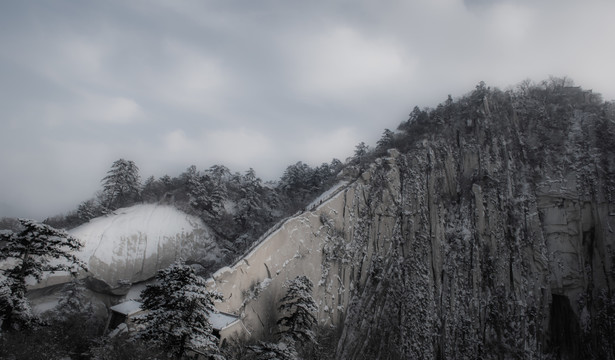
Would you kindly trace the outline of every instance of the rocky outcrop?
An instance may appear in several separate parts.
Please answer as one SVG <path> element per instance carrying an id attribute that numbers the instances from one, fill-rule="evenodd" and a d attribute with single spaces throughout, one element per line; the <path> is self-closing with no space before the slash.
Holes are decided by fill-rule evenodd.
<path id="1" fill-rule="evenodd" d="M 199 219 L 184 213 L 171 206 L 165 205 L 148 204 L 135 206 L 116 210 L 113 214 L 93 219 L 89 222 L 70 231 L 70 234 L 80 240 L 83 246 L 77 256 L 86 263 L 89 271 L 79 276 L 88 277 L 87 285 L 94 290 L 117 295 L 124 294 L 129 290 L 131 284 L 153 278 L 158 270 L 166 267 L 176 260 L 182 259 L 189 262 L 196 262 L 210 267 L 220 263 L 224 253 L 216 243 L 208 227 Z M 68 274 L 51 274 L 36 286 L 40 288 L 59 283 L 70 281 Z"/>
<path id="2" fill-rule="evenodd" d="M 611 288 L 614 280 L 615 209 L 615 122 L 595 107 L 576 107 L 569 104 L 545 104 L 529 99 L 512 99 L 496 92 L 477 97 L 480 105 L 450 104 L 430 114 L 430 128 L 400 151 L 393 150 L 377 161 L 355 181 L 312 210 L 286 220 L 243 259 L 231 267 L 216 272 L 209 285 L 226 297 L 220 309 L 241 315 L 250 335 L 260 337 L 274 329 L 277 299 L 284 293 L 283 280 L 307 274 L 315 284 L 314 296 L 319 306 L 319 324 L 340 326 L 341 332 L 336 355 L 337 359 L 378 358 L 388 359 L 539 358 L 545 355 L 562 358 L 612 358 L 614 353 L 615 297 Z"/>

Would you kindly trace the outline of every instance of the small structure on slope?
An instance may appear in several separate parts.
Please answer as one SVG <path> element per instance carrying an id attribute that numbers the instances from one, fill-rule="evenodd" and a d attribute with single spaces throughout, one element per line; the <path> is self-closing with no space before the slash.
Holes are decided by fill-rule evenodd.
<path id="1" fill-rule="evenodd" d="M 220 339 L 220 347 L 224 346 L 225 339 L 230 337 L 235 334 L 240 334 L 243 329 L 241 326 L 241 321 L 238 316 L 232 314 L 221 312 L 210 314 L 209 320 L 212 326 L 213 330 L 213 334 Z"/>
<path id="2" fill-rule="evenodd" d="M 111 313 L 104 332 L 110 331 L 114 335 L 116 329 L 120 330 L 116 332 L 130 331 L 134 330 L 133 323 L 134 317 L 145 312 L 141 306 L 141 302 L 134 300 L 129 300 L 110 307 Z M 243 328 L 240 320 L 238 316 L 232 314 L 220 312 L 210 314 L 209 321 L 213 329 L 213 334 L 222 341 L 219 345 L 223 345 L 225 339 L 233 335 L 241 332 Z"/>
<path id="3" fill-rule="evenodd" d="M 143 313 L 140 302 L 134 300 L 130 300 L 116 305 L 110 308 L 111 313 L 105 329 L 105 333 L 108 329 L 114 329 L 124 322 L 130 330 L 132 323 L 132 318 L 137 315 Z"/>

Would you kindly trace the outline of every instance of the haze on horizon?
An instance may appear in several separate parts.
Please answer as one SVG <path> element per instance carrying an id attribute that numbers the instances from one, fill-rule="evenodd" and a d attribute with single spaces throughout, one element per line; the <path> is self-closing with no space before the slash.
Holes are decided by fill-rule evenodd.
<path id="1" fill-rule="evenodd" d="M 142 177 L 178 174 L 194 163 L 200 170 L 219 163 L 241 173 L 251 167 L 265 180 L 276 180 L 287 166 L 300 160 L 313 165 L 349 157 L 360 140 L 373 145 L 385 128 L 395 129 L 415 106 L 435 106 L 450 94 L 455 98 L 473 89 L 480 80 L 499 88 L 511 87 L 528 77 L 536 82 L 553 76 L 567 76 L 580 86 L 602 93 L 605 100 L 615 99 L 615 47 L 614 2 L 598 0 L 580 1 L 431 0 L 372 2 L 368 1 L 264 2 L 171 1 L 153 0 L 86 2 L 57 1 L 5 2 L 0 3 L 0 106 L 2 110 L 0 124 L 0 216 L 46 217 L 74 209 L 78 203 L 93 196 L 114 159 L 131 159 L 140 167 Z"/>

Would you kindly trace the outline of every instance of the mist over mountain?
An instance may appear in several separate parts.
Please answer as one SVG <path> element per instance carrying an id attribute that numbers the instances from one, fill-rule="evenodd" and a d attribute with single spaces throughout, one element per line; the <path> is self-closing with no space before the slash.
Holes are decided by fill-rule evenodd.
<path id="1" fill-rule="evenodd" d="M 220 354 L 228 358 L 260 359 L 266 353 L 275 353 L 278 358 L 331 359 L 448 359 L 471 358 L 498 359 L 610 359 L 615 357 L 615 294 L 611 288 L 615 277 L 615 103 L 604 101 L 599 93 L 573 85 L 569 79 L 553 77 L 538 84 L 526 80 L 513 89 L 501 90 L 481 82 L 465 96 L 448 99 L 434 108 L 415 107 L 395 131 L 386 129 L 375 146 L 358 143 L 353 157 L 312 167 L 300 162 L 289 166 L 278 183 L 262 183 L 253 170 L 234 174 L 221 165 L 202 170 L 193 165 L 180 175 L 141 180 L 135 163 L 122 159 L 116 161 L 103 181 L 103 189 L 72 212 L 45 220 L 55 227 L 86 229 L 97 227 L 113 235 L 132 221 L 143 225 L 131 234 L 148 233 L 147 214 L 153 209 L 174 207 L 186 214 L 171 212 L 179 219 L 199 218 L 208 234 L 199 238 L 213 252 L 191 258 L 203 276 L 209 276 L 208 289 L 220 293 L 224 299 L 214 306 L 239 320 L 220 334 Z M 316 320 L 302 322 L 306 332 L 292 332 L 286 305 L 291 286 Z M 121 275 L 109 277 L 110 288 L 137 286 L 143 267 L 165 267 L 170 261 L 134 266 L 132 259 Z M 127 234 L 122 242 L 134 244 L 122 249 L 145 248 L 145 236 Z M 127 299 L 108 290 L 103 300 L 111 305 Z M 113 265 L 130 253 L 109 248 Z M 119 220 L 123 212 L 136 218 Z M 152 246 L 146 257 L 157 258 Z M 4 338 L 9 346 L 16 336 Z M 131 259 L 143 257 L 131 251 Z M 182 232 L 171 224 L 173 234 Z"/>

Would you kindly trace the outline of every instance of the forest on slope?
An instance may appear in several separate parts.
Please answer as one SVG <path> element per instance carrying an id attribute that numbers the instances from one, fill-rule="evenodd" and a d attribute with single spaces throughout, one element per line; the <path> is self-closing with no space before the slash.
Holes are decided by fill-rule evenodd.
<path id="1" fill-rule="evenodd" d="M 217 242 L 227 250 L 227 256 L 221 263 L 227 263 L 240 255 L 269 228 L 278 221 L 304 208 L 311 200 L 334 184 L 338 174 L 345 165 L 338 159 L 313 167 L 300 161 L 288 167 L 277 182 L 263 182 L 251 168 L 244 173 L 232 173 L 225 165 L 215 165 L 200 171 L 193 165 L 177 176 L 164 175 L 157 179 L 151 176 L 142 182 L 138 166 L 132 160 L 120 159 L 113 163 L 107 175 L 101 180 L 102 188 L 94 197 L 82 202 L 75 210 L 65 214 L 48 217 L 42 222 L 57 228 L 70 230 L 96 217 L 114 213 L 117 209 L 138 204 L 162 204 L 171 205 L 188 214 L 198 217 L 215 232 Z M 13 229 L 18 228 L 17 219 L 5 218 L 0 220 L 0 228 Z"/>

